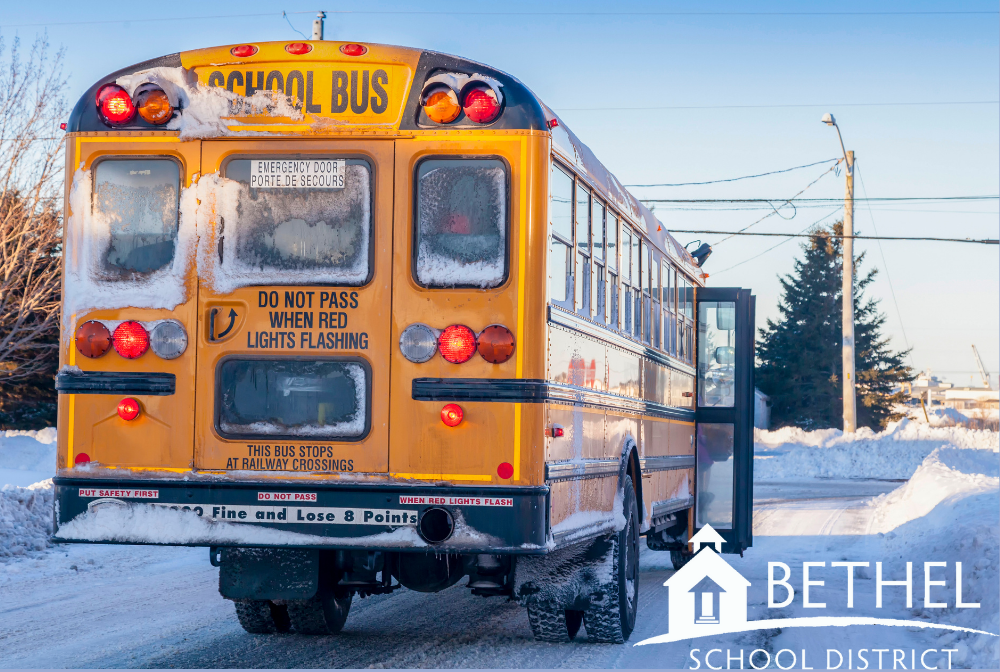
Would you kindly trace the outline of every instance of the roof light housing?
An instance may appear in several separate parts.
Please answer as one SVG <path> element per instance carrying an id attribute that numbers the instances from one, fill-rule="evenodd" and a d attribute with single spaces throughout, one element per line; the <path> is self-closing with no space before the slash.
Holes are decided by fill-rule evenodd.
<path id="1" fill-rule="evenodd" d="M 366 46 L 354 43 L 349 43 L 347 44 L 343 44 L 339 49 L 342 54 L 354 57 L 361 56 L 367 53 L 368 49 Z"/>
<path id="2" fill-rule="evenodd" d="M 433 122 L 441 124 L 451 123 L 461 114 L 462 110 L 458 97 L 454 90 L 444 84 L 439 84 L 429 87 L 422 95 L 421 104 L 427 117 Z"/>
<path id="3" fill-rule="evenodd" d="M 297 42 L 293 43 L 290 43 L 285 46 L 285 51 L 294 55 L 302 55 L 310 53 L 313 49 L 313 45 L 307 42 Z"/>
<path id="4" fill-rule="evenodd" d="M 488 84 L 481 82 L 473 82 L 466 86 L 462 93 L 462 101 L 463 109 L 467 117 L 475 123 L 486 124 L 493 122 L 500 115 L 501 104 L 495 91 Z"/>
<path id="5" fill-rule="evenodd" d="M 174 109 L 166 93 L 161 88 L 154 85 L 143 85 L 136 91 L 135 100 L 139 116 L 149 124 L 160 125 L 167 123 L 172 118 Z"/>

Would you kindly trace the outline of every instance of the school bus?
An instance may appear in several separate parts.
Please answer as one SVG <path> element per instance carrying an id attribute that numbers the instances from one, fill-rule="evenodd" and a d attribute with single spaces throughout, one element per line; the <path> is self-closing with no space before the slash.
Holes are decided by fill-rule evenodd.
<path id="1" fill-rule="evenodd" d="M 520 599 L 538 640 L 569 641 L 583 628 L 592 641 L 624 642 L 635 626 L 641 536 L 650 550 L 669 551 L 676 567 L 691 557 L 688 538 L 708 524 L 722 534 L 722 552 L 740 553 L 750 545 L 754 298 L 746 288 L 705 288 L 704 247 L 694 257 L 615 178 L 552 110 L 515 78 L 488 66 L 436 52 L 389 46 L 316 40 L 233 45 L 176 53 L 126 68 L 97 81 L 78 101 L 68 122 L 63 321 L 60 352 L 56 539 L 67 542 L 205 546 L 220 572 L 220 588 L 248 632 L 338 633 L 354 598 L 398 590 L 441 591 L 465 579 L 474 594 Z"/>

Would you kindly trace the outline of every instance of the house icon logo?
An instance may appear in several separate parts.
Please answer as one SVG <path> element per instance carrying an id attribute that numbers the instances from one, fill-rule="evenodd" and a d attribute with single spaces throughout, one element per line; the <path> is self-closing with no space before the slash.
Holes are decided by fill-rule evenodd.
<path id="1" fill-rule="evenodd" d="M 714 632 L 719 628 L 739 630 L 747 625 L 747 590 L 751 583 L 719 556 L 723 539 L 709 524 L 690 539 L 696 555 L 664 583 L 668 590 L 668 629 L 671 639 L 696 637 L 712 633 L 700 631 L 707 626 Z"/>

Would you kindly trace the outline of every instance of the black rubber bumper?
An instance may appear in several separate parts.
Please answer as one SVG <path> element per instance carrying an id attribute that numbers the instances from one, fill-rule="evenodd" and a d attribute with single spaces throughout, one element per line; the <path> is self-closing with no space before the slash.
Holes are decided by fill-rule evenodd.
<path id="1" fill-rule="evenodd" d="M 55 542 L 257 547 L 326 548 L 412 552 L 435 552 L 545 554 L 548 486 L 487 487 L 451 487 L 390 484 L 294 484 L 88 479 L 58 478 L 54 479 L 56 516 Z M 427 510 L 445 509 L 456 523 L 450 538 L 434 544 L 421 536 L 421 523 Z M 261 528 L 290 533 L 279 538 Z"/>

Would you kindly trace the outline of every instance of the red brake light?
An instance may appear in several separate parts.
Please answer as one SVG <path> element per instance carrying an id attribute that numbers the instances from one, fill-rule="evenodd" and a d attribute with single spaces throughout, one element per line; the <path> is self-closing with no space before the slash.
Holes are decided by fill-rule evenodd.
<path id="1" fill-rule="evenodd" d="M 461 423 L 463 419 L 463 410 L 459 405 L 451 403 L 446 405 L 442 408 L 441 415 L 442 422 L 449 427 L 455 427 Z"/>
<path id="2" fill-rule="evenodd" d="M 134 419 L 139 415 L 140 409 L 138 401 L 133 398 L 124 398 L 119 404 L 117 410 L 119 416 L 126 421 L 130 421 Z"/>
<path id="3" fill-rule="evenodd" d="M 285 46 L 286 53 L 287 52 L 294 55 L 303 55 L 311 52 L 313 48 L 312 44 L 298 42 L 296 43 L 291 43 Z"/>
<path id="4" fill-rule="evenodd" d="M 476 335 L 469 327 L 462 325 L 451 325 L 444 329 L 438 341 L 438 349 L 444 359 L 451 363 L 463 363 L 469 360 L 476 351 L 477 345 Z"/>
<path id="5" fill-rule="evenodd" d="M 498 465 L 497 472 L 498 476 L 502 479 L 510 479 L 513 475 L 513 466 L 509 463 L 505 462 Z"/>
<path id="6" fill-rule="evenodd" d="M 113 344 L 117 353 L 124 358 L 133 359 L 137 358 L 146 352 L 150 343 L 148 333 L 140 323 L 133 321 L 124 321 L 116 328 L 113 335 Z"/>
<path id="7" fill-rule="evenodd" d="M 478 349 L 481 356 L 488 362 L 495 364 L 506 362 L 514 354 L 514 337 L 511 331 L 502 325 L 492 325 L 483 330 L 478 339 Z"/>
<path id="8" fill-rule="evenodd" d="M 500 109 L 500 104 L 494 91 L 487 85 L 476 85 L 468 90 L 464 97 L 463 106 L 466 116 L 474 122 L 483 124 L 491 122 L 498 116 Z"/>
<path id="9" fill-rule="evenodd" d="M 258 48 L 253 45 L 241 45 L 231 48 L 231 55 L 242 58 L 253 56 L 258 52 Z"/>
<path id="10" fill-rule="evenodd" d="M 365 54 L 369 50 L 365 46 L 358 44 L 345 44 L 340 47 L 341 53 L 348 56 L 360 56 Z"/>
<path id="11" fill-rule="evenodd" d="M 88 454 L 84 453 L 77 453 L 74 460 L 75 464 L 85 464 L 90 462 L 91 460 Z"/>
<path id="12" fill-rule="evenodd" d="M 96 102 L 99 113 L 105 123 L 118 125 L 128 123 L 135 115 L 136 109 L 128 93 L 121 87 L 115 84 L 107 84 L 100 88 L 96 96 Z"/>

